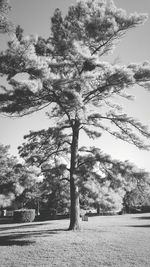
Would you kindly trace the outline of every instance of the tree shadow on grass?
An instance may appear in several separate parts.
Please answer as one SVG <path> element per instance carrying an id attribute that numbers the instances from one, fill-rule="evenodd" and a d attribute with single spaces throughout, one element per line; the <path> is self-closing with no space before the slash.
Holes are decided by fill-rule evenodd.
<path id="1" fill-rule="evenodd" d="M 0 246 L 25 246 L 30 245 L 35 243 L 35 241 L 31 240 L 18 239 L 21 237 L 13 235 L 11 237 L 11 235 L 9 236 L 4 236 L 0 237 Z"/>
<path id="2" fill-rule="evenodd" d="M 0 232 L 7 230 L 12 230 L 24 228 L 35 228 L 36 227 L 37 229 L 38 226 L 42 226 L 50 224 L 49 222 L 47 223 L 31 223 L 33 224 L 29 223 L 31 224 L 26 223 L 28 224 L 15 225 L 15 226 L 11 224 L 11 225 L 5 227 L 1 227 L 0 225 Z"/>
<path id="3" fill-rule="evenodd" d="M 150 216 L 144 216 L 140 217 L 136 217 L 136 219 L 145 220 L 150 220 Z"/>
<path id="4" fill-rule="evenodd" d="M 68 231 L 65 229 L 55 229 L 51 230 L 47 230 L 31 231 L 24 231 L 19 233 L 17 232 L 10 232 L 6 235 L 1 234 L 0 237 L 0 246 L 24 246 L 31 245 L 36 243 L 36 239 L 40 237 L 47 237 L 51 235 L 58 234 L 59 232 Z"/>
<path id="5" fill-rule="evenodd" d="M 146 225 L 130 225 L 129 227 L 142 228 L 149 228 L 150 226 L 150 224 Z"/>
<path id="6" fill-rule="evenodd" d="M 0 225 L 3 224 L 12 224 L 13 223 L 13 219 L 11 218 L 0 218 Z"/>

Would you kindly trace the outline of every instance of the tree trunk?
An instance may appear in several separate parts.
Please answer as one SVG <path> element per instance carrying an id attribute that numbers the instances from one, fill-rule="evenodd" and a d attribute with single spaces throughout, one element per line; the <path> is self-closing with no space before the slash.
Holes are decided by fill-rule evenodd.
<path id="1" fill-rule="evenodd" d="M 70 197 L 71 201 L 70 216 L 70 223 L 69 230 L 79 230 L 80 228 L 80 222 L 79 224 L 80 216 L 80 212 L 79 197 L 79 193 L 78 186 L 76 183 L 76 172 L 78 157 L 78 151 L 79 133 L 79 128 L 80 124 L 78 120 L 76 120 L 73 127 L 73 132 L 71 148 L 71 156 L 70 175 Z"/>
<path id="2" fill-rule="evenodd" d="M 100 215 L 100 206 L 97 202 L 97 215 Z"/>

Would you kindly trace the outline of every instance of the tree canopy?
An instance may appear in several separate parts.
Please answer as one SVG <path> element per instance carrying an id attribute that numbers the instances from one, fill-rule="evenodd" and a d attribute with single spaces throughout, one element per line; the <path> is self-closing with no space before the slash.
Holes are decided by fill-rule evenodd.
<path id="1" fill-rule="evenodd" d="M 150 82 L 150 62 L 144 62 L 140 64 L 132 63 L 127 65 L 113 64 L 104 61 L 104 56 L 112 52 L 118 42 L 124 35 L 129 30 L 144 23 L 147 19 L 147 14 L 135 14 L 127 15 L 125 11 L 116 7 L 113 1 L 97 0 L 88 0 L 86 1 L 79 1 L 68 9 L 67 15 L 63 17 L 60 10 L 56 9 L 51 20 L 51 32 L 48 39 L 36 36 L 21 37 L 16 36 L 8 45 L 8 49 L 0 54 L 0 71 L 1 75 L 6 75 L 9 84 L 11 88 L 2 87 L 2 92 L 0 95 L 0 111 L 5 114 L 22 116 L 32 113 L 49 106 L 50 110 L 48 113 L 49 118 L 55 118 L 55 126 L 37 134 L 37 137 L 43 135 L 43 137 L 39 155 L 37 153 L 32 157 L 32 161 L 45 152 L 45 146 L 49 146 L 49 155 L 54 156 L 61 152 L 59 147 L 63 147 L 63 153 L 70 152 L 70 164 L 68 168 L 70 185 L 71 203 L 71 216 L 70 229 L 75 229 L 79 228 L 79 203 L 78 180 L 77 175 L 78 169 L 79 149 L 78 145 L 81 129 L 91 138 L 95 138 L 100 137 L 102 133 L 106 131 L 115 137 L 137 146 L 137 147 L 147 149 L 148 147 L 143 141 L 142 137 L 150 137 L 150 133 L 145 125 L 124 113 L 120 105 L 114 104 L 114 96 L 130 99 L 130 89 L 136 85 L 142 88 L 149 88 Z M 58 138 L 57 142 L 53 144 L 53 138 L 55 134 Z M 31 139 L 36 135 L 31 133 Z"/>

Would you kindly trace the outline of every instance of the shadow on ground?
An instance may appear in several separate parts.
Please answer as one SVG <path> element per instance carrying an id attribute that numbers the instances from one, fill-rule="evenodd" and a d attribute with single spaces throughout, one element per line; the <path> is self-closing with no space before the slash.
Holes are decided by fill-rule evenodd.
<path id="1" fill-rule="evenodd" d="M 23 240 L 18 238 L 20 238 L 20 234 L 19 236 L 17 235 L 6 235 L 8 236 L 4 236 L 0 237 L 0 246 L 25 246 L 30 245 L 34 243 L 36 242 L 32 240 Z"/>
<path id="2" fill-rule="evenodd" d="M 129 227 L 142 228 L 149 228 L 150 226 L 150 224 L 146 225 L 130 225 L 126 227 Z"/>
<path id="3" fill-rule="evenodd" d="M 143 216 L 139 217 L 136 217 L 136 219 L 145 220 L 150 220 L 150 216 Z"/>
<path id="4" fill-rule="evenodd" d="M 15 227 L 13 224 L 9 224 L 9 226 L 3 227 L 0 226 L 0 232 L 8 230 L 12 230 L 19 229 L 24 228 L 22 229 L 27 228 L 35 228 L 36 227 L 37 229 L 38 226 L 42 226 L 50 224 L 49 222 L 47 223 L 41 223 L 35 224 L 37 223 L 30 224 L 32 223 L 28 224 L 15 225 Z"/>
<path id="5" fill-rule="evenodd" d="M 11 231 L 6 234 L 6 231 L 5 234 L 1 232 L 0 235 L 0 246 L 25 246 L 30 245 L 36 243 L 37 240 L 36 239 L 40 237 L 49 237 L 50 235 L 59 234 L 59 232 L 68 231 L 65 229 L 56 229 L 48 230 L 42 229 L 44 230 L 31 231 L 33 230 L 27 231 L 23 231 L 19 233 L 18 232 L 18 231 L 13 232 Z M 16 227 L 15 227 L 15 230 L 20 229 L 20 227 L 36 227 L 33 225 L 29 225 L 22 226 L 24 225 Z M 11 230 L 12 229 L 10 227 L 9 230 Z M 14 229 L 14 228 L 12 228 L 13 231 Z M 8 230 L 8 228 L 6 229 Z M 37 228 L 37 225 L 36 226 Z"/>
<path id="6" fill-rule="evenodd" d="M 13 223 L 13 219 L 11 218 L 0 218 L 0 224 L 12 224 Z"/>

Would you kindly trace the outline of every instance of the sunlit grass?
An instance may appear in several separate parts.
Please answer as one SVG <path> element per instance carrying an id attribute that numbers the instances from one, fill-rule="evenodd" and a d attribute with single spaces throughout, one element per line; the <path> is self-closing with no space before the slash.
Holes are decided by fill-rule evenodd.
<path id="1" fill-rule="evenodd" d="M 0 224 L 0 267 L 28 267 L 37 266 L 35 267 L 56 266 L 61 267 L 66 266 L 77 267 L 84 266 L 89 267 L 110 266 L 114 267 L 135 266 L 141 267 L 150 266 L 150 255 L 149 251 L 150 247 L 150 214 L 138 214 L 133 215 L 90 217 L 88 222 L 81 222 L 83 228 L 78 232 L 74 232 L 66 231 L 69 224 L 68 220 L 51 221 L 30 223 L 26 224 Z"/>

